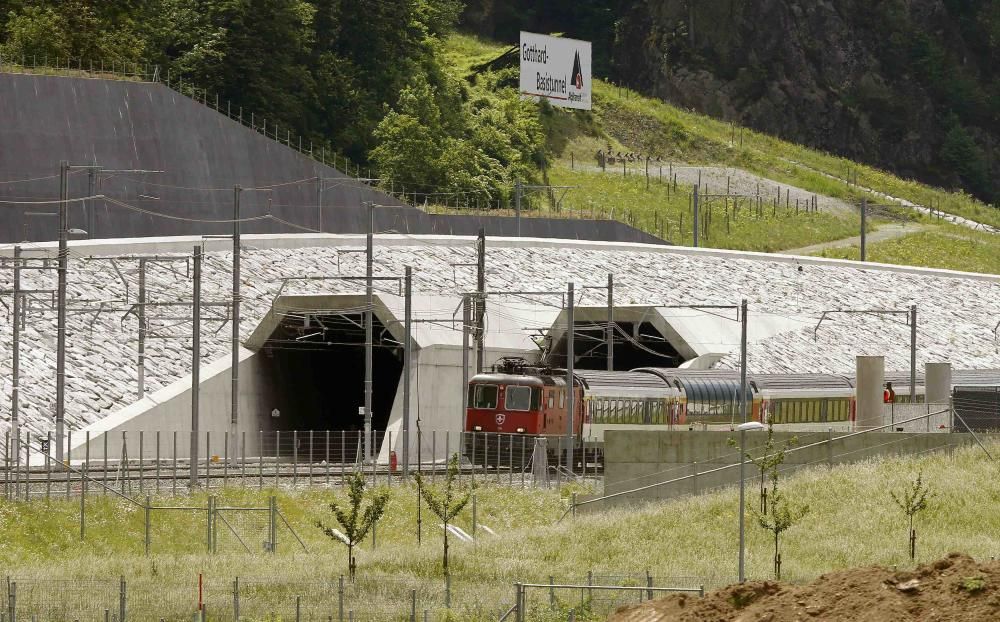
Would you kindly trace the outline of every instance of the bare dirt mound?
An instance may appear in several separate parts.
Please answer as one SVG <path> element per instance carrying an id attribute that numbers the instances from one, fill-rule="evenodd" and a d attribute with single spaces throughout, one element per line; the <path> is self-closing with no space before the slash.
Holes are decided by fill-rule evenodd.
<path id="1" fill-rule="evenodd" d="M 882 622 L 937 621 L 977 621 L 1000 620 L 1000 562 L 979 563 L 964 554 L 952 553 L 948 557 L 910 572 L 898 572 L 882 567 L 861 568 L 824 574 L 808 585 L 790 585 L 773 582 L 756 582 L 730 586 L 702 598 L 679 595 L 633 607 L 621 608 L 609 618 L 609 622 L 786 622 L 813 620 Z"/>

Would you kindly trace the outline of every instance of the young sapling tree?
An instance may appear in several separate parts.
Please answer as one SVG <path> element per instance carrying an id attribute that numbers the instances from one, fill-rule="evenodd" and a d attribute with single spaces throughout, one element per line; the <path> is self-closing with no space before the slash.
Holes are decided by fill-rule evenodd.
<path id="1" fill-rule="evenodd" d="M 772 478 L 772 486 L 770 496 L 770 512 L 766 514 L 759 512 L 752 508 L 749 509 L 755 516 L 760 526 L 774 535 L 774 571 L 776 580 L 780 580 L 781 572 L 780 536 L 800 521 L 809 511 L 808 505 L 794 503 L 788 500 L 783 493 L 778 492 L 777 477 L 775 474 Z"/>
<path id="2" fill-rule="evenodd" d="M 456 479 L 459 473 L 459 461 L 458 454 L 454 454 L 449 461 L 444 486 L 436 486 L 428 485 L 419 473 L 415 476 L 420 495 L 434 514 L 442 521 L 444 530 L 443 543 L 443 571 L 446 577 L 449 573 L 448 538 L 448 527 L 453 520 L 465 507 L 469 503 L 474 485 L 468 487 L 462 492 L 456 488 Z"/>
<path id="3" fill-rule="evenodd" d="M 922 480 L 922 472 L 918 472 L 917 479 L 898 493 L 890 491 L 891 497 L 896 505 L 902 509 L 909 521 L 909 553 L 911 561 L 915 559 L 916 535 L 914 527 L 914 516 L 928 507 L 928 503 L 933 494 L 930 489 Z"/>
<path id="4" fill-rule="evenodd" d="M 365 499 L 366 483 L 362 473 L 355 472 L 347 478 L 348 490 L 348 499 L 346 504 L 338 503 L 335 499 L 329 506 L 343 531 L 339 533 L 321 522 L 316 523 L 319 528 L 332 539 L 343 542 L 348 547 L 349 559 L 349 576 L 353 581 L 356 571 L 356 560 L 353 554 L 354 549 L 375 526 L 385 512 L 389 499 L 388 491 L 376 488 L 370 496 L 370 500 L 367 506 L 362 509 Z"/>

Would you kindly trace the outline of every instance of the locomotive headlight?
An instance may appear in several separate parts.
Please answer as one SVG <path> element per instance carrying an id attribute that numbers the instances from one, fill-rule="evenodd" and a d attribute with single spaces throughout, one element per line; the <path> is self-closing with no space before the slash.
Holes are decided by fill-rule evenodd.
<path id="1" fill-rule="evenodd" d="M 482 431 L 482 426 L 476 425 L 477 426 L 473 426 L 473 430 L 479 432 L 477 431 Z"/>
<path id="2" fill-rule="evenodd" d="M 517 434 L 518 433 L 523 433 L 527 430 L 524 429 L 526 428 L 520 427 L 516 429 Z"/>

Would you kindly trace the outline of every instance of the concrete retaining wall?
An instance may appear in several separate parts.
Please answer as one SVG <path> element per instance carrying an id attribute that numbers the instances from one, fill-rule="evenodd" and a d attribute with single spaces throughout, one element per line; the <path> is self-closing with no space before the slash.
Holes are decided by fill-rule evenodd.
<path id="1" fill-rule="evenodd" d="M 625 495 L 583 506 L 584 511 L 658 500 L 664 500 L 739 483 L 739 449 L 730 444 L 730 438 L 738 442 L 739 433 L 723 431 L 630 431 L 613 430 L 605 434 L 605 494 L 617 493 L 663 482 L 671 482 Z M 971 436 L 966 434 L 929 434 L 876 432 L 860 435 L 827 432 L 818 434 L 798 435 L 800 449 L 787 453 L 782 472 L 785 476 L 808 466 L 845 464 L 872 458 L 946 450 L 972 442 Z M 747 432 L 746 437 L 746 451 L 757 456 L 766 442 L 767 432 Z M 775 432 L 775 441 L 782 444 L 797 436 L 793 433 Z M 752 464 L 747 464 L 747 477 L 754 476 L 756 469 Z M 828 439 L 832 442 L 809 446 Z"/>
<path id="2" fill-rule="evenodd" d="M 233 185 L 242 185 L 241 216 L 247 219 L 270 214 L 295 226 L 265 219 L 242 223 L 243 233 L 295 233 L 312 230 L 336 233 L 364 233 L 367 229 L 367 213 L 361 202 L 376 202 L 375 231 L 408 234 L 475 235 L 482 226 L 489 236 L 516 235 L 514 217 L 430 215 L 273 140 L 159 83 L 116 81 L 68 77 L 0 73 L 0 200 L 47 200 L 59 197 L 59 164 L 63 159 L 74 165 L 99 165 L 105 169 L 158 171 L 154 173 L 111 173 L 94 179 L 94 192 L 112 197 L 149 212 L 132 211 L 102 200 L 70 205 L 70 227 L 87 230 L 92 238 L 102 238 L 231 233 L 231 225 L 206 221 L 232 219 Z M 522 218 L 520 236 L 658 243 L 659 239 L 619 222 L 537 218 Z M 24 217 L 25 212 L 52 211 L 53 205 L 11 205 L 0 212 L 0 242 L 53 240 L 57 235 L 56 219 Z M 89 196 L 91 178 L 86 170 L 74 170 L 69 179 L 69 197 Z M 153 212 L 200 221 L 157 217 Z"/>

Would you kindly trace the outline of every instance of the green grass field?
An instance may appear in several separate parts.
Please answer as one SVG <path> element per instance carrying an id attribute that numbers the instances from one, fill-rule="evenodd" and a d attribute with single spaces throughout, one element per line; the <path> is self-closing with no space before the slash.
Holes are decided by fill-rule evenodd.
<path id="1" fill-rule="evenodd" d="M 1000 240 L 996 235 L 973 231 L 963 227 L 951 225 L 868 245 L 866 251 L 868 261 L 883 263 L 920 266 L 1000 275 Z M 850 246 L 821 251 L 817 256 L 856 260 L 860 259 L 860 246 Z"/>
<path id="2" fill-rule="evenodd" d="M 668 582 L 690 577 L 711 587 L 733 582 L 737 570 L 737 508 L 735 489 L 661 504 L 559 520 L 566 502 L 558 493 L 513 490 L 486 485 L 477 492 L 478 522 L 497 531 L 497 537 L 482 535 L 477 545 L 452 542 L 452 608 L 448 618 L 440 611 L 443 600 L 440 530 L 425 512 L 423 545 L 416 545 L 416 493 L 412 487 L 394 487 L 388 515 L 378 530 L 378 548 L 365 541 L 359 553 L 359 582 L 350 590 L 348 606 L 359 611 L 379 612 L 370 619 L 405 619 L 411 589 L 417 589 L 420 607 L 435 610 L 438 620 L 495 620 L 500 606 L 512 604 L 514 581 L 582 581 L 589 570 L 608 575 L 642 575 L 646 570 Z M 230 601 L 232 580 L 238 575 L 247 588 L 243 610 L 247 619 L 256 619 L 253 612 L 270 610 L 288 620 L 297 594 L 312 615 L 328 610 L 336 595 L 316 581 L 335 580 L 346 571 L 346 548 L 322 536 L 314 522 L 332 520 L 326 506 L 332 491 L 278 491 L 280 510 L 310 550 L 299 552 L 287 533 L 278 536 L 283 546 L 275 556 L 227 551 L 212 555 L 196 550 L 204 544 L 205 520 L 194 514 L 175 512 L 154 515 L 153 556 L 142 556 L 143 512 L 110 499 L 90 502 L 87 542 L 78 542 L 78 502 L 58 501 L 0 505 L 0 556 L 5 572 L 26 587 L 32 577 L 51 580 L 128 579 L 133 613 L 141 618 L 191 619 L 198 573 L 204 573 L 211 606 L 221 613 Z M 783 575 L 791 581 L 805 581 L 832 569 L 874 564 L 908 566 L 906 523 L 888 495 L 921 472 L 934 492 L 930 508 L 917 519 L 919 561 L 931 560 L 956 550 L 982 558 L 1000 553 L 1000 486 L 995 467 L 977 447 L 946 454 L 871 462 L 834 469 L 816 469 L 791 477 L 783 487 L 791 499 L 810 505 L 810 514 L 783 537 Z M 747 561 L 749 577 L 766 579 L 771 573 L 771 539 L 759 527 L 748 521 Z M 220 503 L 260 505 L 270 492 L 231 490 L 220 494 Z M 204 504 L 204 498 L 170 500 L 170 504 Z M 471 509 L 457 523 L 471 530 Z M 544 590 L 532 597 L 548 602 Z"/>

